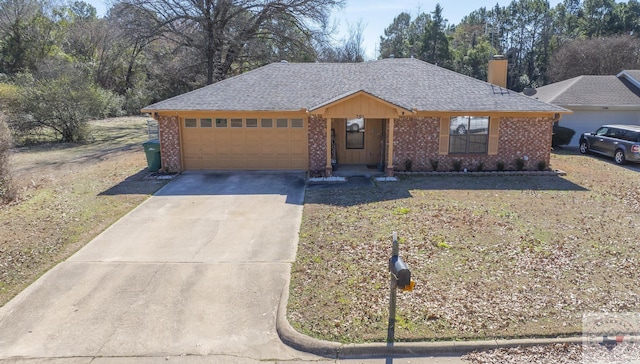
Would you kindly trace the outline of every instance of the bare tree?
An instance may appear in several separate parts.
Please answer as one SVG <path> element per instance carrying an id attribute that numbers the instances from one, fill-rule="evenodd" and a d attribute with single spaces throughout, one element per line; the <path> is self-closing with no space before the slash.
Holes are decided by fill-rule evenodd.
<path id="1" fill-rule="evenodd" d="M 578 39 L 565 43 L 552 57 L 548 75 L 551 82 L 556 82 L 583 75 L 613 75 L 625 69 L 640 69 L 640 39 L 633 36 L 614 36 L 605 38 Z"/>
<path id="2" fill-rule="evenodd" d="M 284 35 L 279 30 L 282 24 L 288 24 L 288 28 L 298 29 L 308 39 L 315 37 L 326 28 L 331 8 L 344 5 L 344 0 L 122 0 L 122 4 L 134 11 L 149 11 L 155 14 L 154 23 L 149 25 L 163 30 L 162 34 L 180 46 L 197 50 L 201 55 L 207 74 L 207 84 L 224 79 L 230 71 L 232 66 L 246 51 L 245 46 L 251 41 L 257 39 L 276 39 Z"/>
<path id="3" fill-rule="evenodd" d="M 342 45 L 337 50 L 339 62 L 363 62 L 365 57 L 365 50 L 363 45 L 364 41 L 363 33 L 365 28 L 361 18 L 355 25 L 350 25 L 347 38 L 342 41 Z"/>

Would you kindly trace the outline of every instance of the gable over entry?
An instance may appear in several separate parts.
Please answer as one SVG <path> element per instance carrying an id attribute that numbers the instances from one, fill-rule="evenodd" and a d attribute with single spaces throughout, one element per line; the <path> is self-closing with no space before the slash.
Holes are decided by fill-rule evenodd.
<path id="1" fill-rule="evenodd" d="M 363 120 L 363 154 L 367 155 L 361 161 L 367 163 L 373 162 L 380 153 L 387 158 L 379 161 L 385 166 L 388 174 L 393 174 L 393 132 L 395 119 L 412 114 L 412 111 L 396 105 L 361 90 L 360 90 L 312 108 L 308 113 L 320 116 L 325 120 L 327 151 L 325 170 L 325 175 L 330 176 L 332 172 L 332 159 L 334 162 L 336 157 L 332 155 L 336 148 L 331 146 L 337 140 L 345 143 L 348 137 L 342 138 L 336 133 L 348 133 L 346 126 L 341 120 Z M 337 149 L 342 152 L 347 147 L 339 145 Z M 375 154 L 372 161 L 371 154 Z M 366 128 L 367 123 L 371 126 Z"/>

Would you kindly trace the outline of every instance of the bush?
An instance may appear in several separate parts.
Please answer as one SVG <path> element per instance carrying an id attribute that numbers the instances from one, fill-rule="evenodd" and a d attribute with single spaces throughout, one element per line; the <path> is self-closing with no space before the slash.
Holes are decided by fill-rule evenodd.
<path id="1" fill-rule="evenodd" d="M 546 168 L 546 162 L 544 161 L 539 161 L 537 165 L 538 170 L 540 171 L 544 171 Z"/>
<path id="2" fill-rule="evenodd" d="M 462 167 L 462 161 L 460 160 L 454 160 L 453 163 L 453 169 L 457 172 L 461 171 Z"/>
<path id="3" fill-rule="evenodd" d="M 10 154 L 10 148 L 12 143 L 10 130 L 3 117 L 0 121 L 0 202 L 6 203 L 13 201 L 17 196 L 17 190 L 12 179 L 9 162 Z"/>
<path id="4" fill-rule="evenodd" d="M 101 119 L 105 118 L 122 116 L 126 114 L 123 108 L 125 97 L 118 95 L 111 91 L 102 89 L 98 87 L 95 87 L 95 94 L 93 95 L 96 99 L 99 108 L 99 112 L 94 116 Z"/>
<path id="5" fill-rule="evenodd" d="M 504 171 L 505 167 L 505 163 L 503 161 L 499 161 L 496 163 L 496 167 L 497 171 Z"/>
<path id="6" fill-rule="evenodd" d="M 53 62 L 43 65 L 37 77 L 30 74 L 21 74 L 16 77 L 16 83 L 19 87 L 18 102 L 11 106 L 11 127 L 17 133 L 26 136 L 45 132 L 53 133 L 60 142 L 81 142 L 87 138 L 87 122 L 92 119 L 122 115 L 123 98 L 101 88 L 95 85 L 89 71 L 80 64 L 62 62 L 58 63 Z"/>
<path id="7" fill-rule="evenodd" d="M 559 146 L 564 145 L 568 145 L 575 134 L 575 131 L 572 129 L 560 126 L 555 125 L 553 126 L 552 147 L 556 148 Z"/>
<path id="8" fill-rule="evenodd" d="M 516 168 L 518 171 L 523 171 L 525 167 L 525 163 L 524 159 L 520 158 L 518 158 L 515 160 Z"/>
<path id="9" fill-rule="evenodd" d="M 406 159 L 404 162 L 405 171 L 410 172 L 412 168 L 412 163 L 411 159 Z"/>
<path id="10" fill-rule="evenodd" d="M 438 170 L 438 166 L 439 162 L 437 159 L 431 159 L 430 162 L 431 166 L 433 170 L 433 171 L 437 171 Z"/>

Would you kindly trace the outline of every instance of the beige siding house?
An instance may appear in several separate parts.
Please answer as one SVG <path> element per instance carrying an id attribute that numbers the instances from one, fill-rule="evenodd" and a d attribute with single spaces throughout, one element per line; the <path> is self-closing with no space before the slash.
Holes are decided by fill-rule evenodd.
<path id="1" fill-rule="evenodd" d="M 414 59 L 386 59 L 372 62 L 348 64 L 314 63 L 274 63 L 206 87 L 145 107 L 142 111 L 150 114 L 159 122 L 162 165 L 164 170 L 177 172 L 187 170 L 305 170 L 315 175 L 331 176 L 334 166 L 356 164 L 380 166 L 389 175 L 410 165 L 413 171 L 431 171 L 437 163 L 437 170 L 452 170 L 456 164 L 471 170 L 495 170 L 499 162 L 514 170 L 516 158 L 526 160 L 526 169 L 535 169 L 543 161 L 548 167 L 550 155 L 552 124 L 570 110 L 521 95 L 496 85 L 481 81 Z"/>
<path id="2" fill-rule="evenodd" d="M 576 132 L 569 144 L 576 147 L 579 143 L 580 137 L 583 133 L 592 132 L 604 124 L 633 124 L 640 125 L 640 70 L 625 70 L 616 75 L 581 76 L 541 87 L 537 89 L 533 97 L 541 101 L 553 104 L 573 111 L 573 114 L 565 116 L 558 125 L 570 128 Z"/>

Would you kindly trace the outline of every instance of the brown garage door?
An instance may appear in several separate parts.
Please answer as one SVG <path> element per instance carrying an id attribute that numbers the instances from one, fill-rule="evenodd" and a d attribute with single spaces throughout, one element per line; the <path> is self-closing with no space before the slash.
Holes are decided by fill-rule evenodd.
<path id="1" fill-rule="evenodd" d="M 308 166 L 307 136 L 306 121 L 302 119 L 278 119 L 274 118 L 256 119 L 245 119 L 223 118 L 211 119 L 183 119 L 182 124 L 182 138 L 184 163 L 187 170 L 200 169 L 249 170 L 306 170 Z"/>

